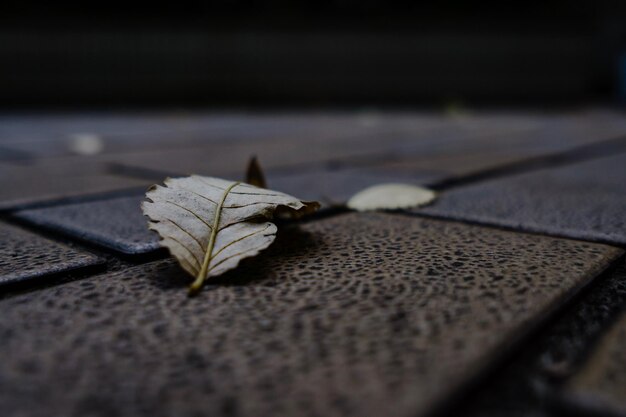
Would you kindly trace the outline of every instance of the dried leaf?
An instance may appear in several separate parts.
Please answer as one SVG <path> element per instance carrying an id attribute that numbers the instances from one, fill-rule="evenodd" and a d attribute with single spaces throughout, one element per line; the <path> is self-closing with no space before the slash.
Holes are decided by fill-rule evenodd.
<path id="1" fill-rule="evenodd" d="M 243 258 L 254 256 L 267 247 L 274 241 L 277 230 L 276 226 L 267 220 L 278 214 L 296 217 L 313 212 L 319 208 L 318 202 L 304 202 L 287 194 L 255 187 L 248 184 L 195 175 L 183 178 L 165 179 L 165 186 L 154 185 L 146 193 L 147 200 L 142 203 L 143 212 L 150 219 L 149 228 L 159 233 L 162 239 L 159 243 L 167 248 L 185 270 L 196 278 L 190 289 L 190 294 L 198 291 L 207 278 L 219 275 L 236 267 Z"/>
<path id="2" fill-rule="evenodd" d="M 248 164 L 246 175 L 246 183 L 262 188 L 267 188 L 267 185 L 263 171 L 255 155 L 250 160 Z"/>
<path id="3" fill-rule="evenodd" d="M 425 205 L 433 201 L 436 196 L 435 192 L 426 188 L 408 184 L 395 184 L 382 184 L 366 188 L 353 196 L 348 202 L 347 206 L 352 209 L 359 211 L 386 210 L 416 207 Z"/>

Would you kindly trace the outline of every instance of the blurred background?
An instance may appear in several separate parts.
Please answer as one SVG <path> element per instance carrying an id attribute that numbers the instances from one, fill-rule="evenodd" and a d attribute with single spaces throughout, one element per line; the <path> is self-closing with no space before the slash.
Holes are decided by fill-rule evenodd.
<path id="1" fill-rule="evenodd" d="M 447 0 L 427 3 L 374 0 L 345 0 L 306 2 L 274 0 L 193 1 L 185 0 L 163 3 L 134 3 L 118 0 L 78 3 L 66 1 L 4 0 L 0 6 L 0 105 L 4 108 L 115 108 L 119 107 L 224 106 L 366 106 L 547 105 L 566 105 L 625 102 L 626 92 L 626 2 L 605 0 L 587 1 L 548 0 L 535 4 L 528 2 L 468 2 Z"/>

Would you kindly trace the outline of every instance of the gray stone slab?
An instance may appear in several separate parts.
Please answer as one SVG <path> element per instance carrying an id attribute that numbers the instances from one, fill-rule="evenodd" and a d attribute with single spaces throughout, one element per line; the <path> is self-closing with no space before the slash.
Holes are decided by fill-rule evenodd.
<path id="1" fill-rule="evenodd" d="M 522 163 L 536 158 L 549 156 L 571 151 L 592 145 L 601 146 L 603 142 L 623 138 L 623 149 L 626 149 L 626 121 L 613 117 L 607 118 L 578 115 L 569 117 L 553 118 L 539 126 L 507 131 L 488 130 L 486 127 L 474 136 L 467 138 L 467 140 L 435 143 L 423 148 L 416 152 L 409 149 L 398 157 L 387 161 L 374 162 L 369 166 L 383 168 L 389 172 L 438 171 L 446 175 L 448 179 L 463 177 L 487 170 L 504 167 L 508 165 Z"/>
<path id="2" fill-rule="evenodd" d="M 159 248 L 157 235 L 147 229 L 147 223 L 140 209 L 140 204 L 144 197 L 143 192 L 136 195 L 83 202 L 79 202 L 18 211 L 14 213 L 15 217 L 45 228 L 60 232 L 66 235 L 127 254 L 141 254 L 150 252 Z M 302 199 L 320 201 L 325 208 L 344 202 L 355 193 L 369 186 L 387 182 L 399 182 L 422 184 L 440 178 L 435 175 L 391 175 L 375 171 L 352 169 L 344 170 L 299 173 L 295 174 L 276 174 L 268 173 L 268 183 L 270 188 L 295 195 Z"/>
<path id="3" fill-rule="evenodd" d="M 415 117 L 415 125 L 411 124 L 411 117 L 385 118 L 380 126 L 362 130 L 355 128 L 336 131 L 331 126 L 308 130 L 297 135 L 277 135 L 266 140 L 252 141 L 243 140 L 229 143 L 218 143 L 190 148 L 181 147 L 172 151 L 157 149 L 129 154 L 116 155 L 112 162 L 133 167 L 179 174 L 236 175 L 251 155 L 257 155 L 265 168 L 289 168 L 296 173 L 300 165 L 327 164 L 349 167 L 359 166 L 399 173 L 427 173 L 438 172 L 442 178 L 450 179 L 539 157 L 561 153 L 626 135 L 626 124 L 615 117 L 594 117 L 583 114 L 574 114 L 538 121 L 522 123 L 506 117 L 484 117 L 443 118 L 435 122 L 427 123 L 418 130 L 419 118 Z"/>
<path id="4" fill-rule="evenodd" d="M 626 314 L 623 314 L 594 348 L 583 367 L 573 376 L 564 389 L 563 396 L 564 402 L 578 411 L 583 410 L 600 416 L 626 416 Z"/>
<path id="5" fill-rule="evenodd" d="M 500 143 L 494 143 L 493 146 L 478 147 L 477 149 L 459 149 L 439 152 L 432 154 L 408 154 L 394 160 L 371 164 L 371 168 L 382 169 L 389 173 L 413 173 L 426 172 L 439 173 L 440 178 L 448 180 L 456 178 L 460 178 L 487 170 L 498 168 L 517 163 L 539 156 L 545 155 L 545 152 L 530 148 L 521 150 L 508 149 Z"/>
<path id="6" fill-rule="evenodd" d="M 607 134 L 624 134 L 626 127 L 621 114 L 608 110 L 591 110 L 547 115 L 515 112 L 478 112 L 449 115 L 421 112 L 378 112 L 374 111 L 282 113 L 216 113 L 194 112 L 140 113 L 135 114 L 95 113 L 48 115 L 0 115 L 0 143 L 19 152 L 41 156 L 76 154 L 75 140 L 86 135 L 101 140 L 100 153 L 106 154 L 130 151 L 135 152 L 149 147 L 170 148 L 210 143 L 241 141 L 257 142 L 264 139 L 281 138 L 303 141 L 332 134 L 336 137 L 370 135 L 388 136 L 420 137 L 426 132 L 445 128 L 450 136 L 505 136 L 544 127 L 545 147 L 555 146 L 555 131 L 570 132 L 560 139 L 567 142 L 594 141 Z M 436 139 L 439 135 L 435 131 L 432 137 Z"/>
<path id="7" fill-rule="evenodd" d="M 143 193 L 138 195 L 60 205 L 42 208 L 19 211 L 15 216 L 41 227 L 55 231 L 127 254 L 141 254 L 150 252 L 159 248 L 157 233 L 148 230 L 147 222 L 140 209 L 140 204 L 144 197 Z"/>
<path id="8" fill-rule="evenodd" d="M 558 407 L 564 384 L 580 367 L 594 345 L 612 322 L 623 312 L 626 305 L 626 263 L 620 259 L 614 267 L 602 274 L 570 304 L 526 343 L 518 351 L 506 364 L 495 371 L 468 396 L 461 401 L 457 401 L 446 415 L 453 416 L 476 417 L 579 416 L 586 415 L 579 406 Z M 606 416 L 605 412 L 590 415 Z"/>
<path id="9" fill-rule="evenodd" d="M 427 219 L 381 214 L 346 214 L 281 229 L 277 240 L 267 251 L 213 282 L 195 298 L 188 298 L 185 290 L 191 279 L 169 260 L 0 300 L 0 407 L 6 414 L 27 417 L 55 415 L 178 416 L 263 416 L 286 415 L 319 416 L 423 416 L 439 406 L 501 358 L 509 348 L 621 254 L 621 250 L 604 245 L 523 234 Z"/>
<path id="10" fill-rule="evenodd" d="M 82 114 L 47 116 L 16 116 L 0 117 L 0 143 L 11 148 L 39 156 L 51 156 L 68 155 L 80 152 L 75 143 L 82 137 L 96 138 L 100 145 L 97 153 L 105 154 L 143 150 L 152 147 L 163 149 L 207 143 L 216 143 L 234 141 L 257 141 L 280 136 L 298 138 L 317 132 L 320 134 L 327 131 L 337 134 L 347 131 L 354 133 L 363 129 L 357 118 L 351 115 L 297 114 L 271 114 L 179 113 L 126 114 Z"/>
<path id="11" fill-rule="evenodd" d="M 544 169 L 456 188 L 442 194 L 434 204 L 416 212 L 459 220 L 463 220 L 579 239 L 626 244 L 626 220 L 623 213 L 626 202 L 626 154 L 622 154 L 551 169 Z"/>
<path id="12" fill-rule="evenodd" d="M 110 155 L 110 162 L 120 165 L 174 174 L 236 175 L 242 170 L 250 156 L 256 155 L 266 169 L 289 168 L 296 173 L 303 165 L 344 164 L 348 166 L 364 165 L 377 162 L 382 159 L 397 158 L 408 153 L 427 154 L 447 152 L 452 148 L 467 147 L 466 142 L 473 143 L 475 138 L 493 135 L 503 135 L 528 130 L 541 126 L 541 122 L 511 117 L 483 117 L 449 118 L 432 114 L 393 114 L 350 116 L 300 118 L 300 130 L 276 133 L 264 138 L 247 138 L 255 131 L 242 129 L 235 134 L 240 140 L 218 141 L 190 146 L 184 144 L 173 149 L 151 148 L 131 153 Z"/>
<path id="13" fill-rule="evenodd" d="M 67 199 L 102 193 L 145 188 L 149 185 L 148 181 L 115 174 L 108 169 L 99 159 L 73 157 L 54 158 L 30 161 L 26 163 L 0 163 L 0 210 L 14 209 L 45 202 Z"/>
<path id="14" fill-rule="evenodd" d="M 220 144 L 232 142 L 243 142 L 258 143 L 262 141 L 275 139 L 296 142 L 310 142 L 315 139 L 351 137 L 378 135 L 400 135 L 409 136 L 444 127 L 458 132 L 506 130 L 516 129 L 538 123 L 536 116 L 518 115 L 513 116 L 449 118 L 436 114 L 387 112 L 356 112 L 309 113 L 201 113 L 103 114 L 84 114 L 45 116 L 0 116 L 0 143 L 9 148 L 39 156 L 52 156 L 67 155 L 78 152 L 74 143 L 81 137 L 97 138 L 101 145 L 98 153 L 105 154 L 145 151 L 155 147 L 161 150 L 207 144 Z"/>
<path id="15" fill-rule="evenodd" d="M 330 131 L 309 133 L 308 137 L 283 136 L 261 141 L 235 141 L 228 143 L 220 143 L 191 147 L 181 147 L 173 149 L 150 149 L 140 152 L 110 155 L 108 161 L 114 164 L 177 175 L 199 174 L 217 176 L 238 176 L 243 173 L 251 156 L 257 156 L 261 164 L 266 170 L 279 169 L 297 172 L 302 169 L 323 168 L 330 164 L 345 163 L 350 161 L 377 160 L 382 157 L 401 152 L 402 141 L 413 141 L 414 137 L 397 137 L 392 141 L 388 135 L 383 135 L 378 132 L 368 135 L 342 136 Z M 446 129 L 445 136 L 450 136 Z"/>
<path id="16" fill-rule="evenodd" d="M 80 250 L 52 241 L 20 228 L 0 221 L 0 286 L 29 280 L 42 279 L 50 275 L 97 265 L 104 262 L 96 256 Z"/>
<path id="17" fill-rule="evenodd" d="M 0 161 L 9 161 L 20 160 L 20 161 L 32 159 L 32 155 L 28 152 L 23 151 L 0 145 Z"/>
<path id="18" fill-rule="evenodd" d="M 136 136 L 168 134 L 172 137 L 184 136 L 188 133 L 203 132 L 207 134 L 206 140 L 212 140 L 231 133 L 243 134 L 232 139 L 256 137 L 254 132 L 294 132 L 315 129 L 324 129 L 329 126 L 364 131 L 377 129 L 410 132 L 415 132 L 447 124 L 474 131 L 488 129 L 505 130 L 533 127 L 557 117 L 565 117 L 561 114 L 548 116 L 536 113 L 510 112 L 475 112 L 468 114 L 448 116 L 437 112 L 390 111 L 378 111 L 374 109 L 321 112 L 191 112 L 185 111 L 169 112 L 111 113 L 107 112 L 59 114 L 0 114 L 0 143 L 17 144 L 23 141 L 63 141 L 75 134 L 90 133 L 107 138 L 119 135 Z M 589 117 L 584 111 L 569 114 L 576 117 Z M 611 113 L 605 112 L 605 120 Z"/>

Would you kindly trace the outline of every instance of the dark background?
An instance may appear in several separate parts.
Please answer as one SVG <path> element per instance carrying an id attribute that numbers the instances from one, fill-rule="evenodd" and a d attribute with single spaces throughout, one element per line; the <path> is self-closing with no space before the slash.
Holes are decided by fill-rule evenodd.
<path id="1" fill-rule="evenodd" d="M 313 1 L 172 1 L 168 3 L 133 3 L 117 0 L 76 5 L 66 2 L 21 0 L 5 1 L 0 4 L 0 105 L 4 108 L 32 108 L 166 106 L 250 106 L 407 105 L 411 106 L 529 104 L 574 104 L 594 102 L 617 103 L 620 85 L 619 59 L 626 51 L 626 1 L 611 1 L 477 2 L 453 1 L 397 3 L 380 0 Z"/>

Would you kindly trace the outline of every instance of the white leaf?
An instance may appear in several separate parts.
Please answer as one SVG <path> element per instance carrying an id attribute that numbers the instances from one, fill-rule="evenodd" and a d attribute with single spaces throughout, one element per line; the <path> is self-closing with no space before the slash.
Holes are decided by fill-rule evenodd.
<path id="1" fill-rule="evenodd" d="M 434 191 L 423 187 L 407 184 L 382 184 L 366 188 L 353 196 L 347 203 L 348 207 L 354 210 L 361 211 L 386 210 L 408 208 L 422 206 L 431 202 L 435 199 L 436 195 Z"/>

